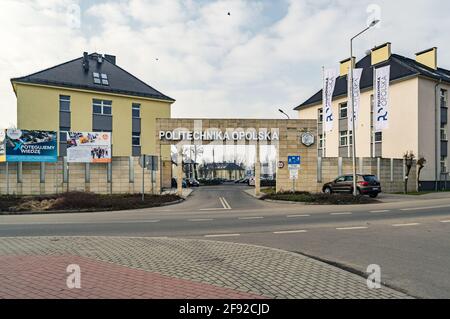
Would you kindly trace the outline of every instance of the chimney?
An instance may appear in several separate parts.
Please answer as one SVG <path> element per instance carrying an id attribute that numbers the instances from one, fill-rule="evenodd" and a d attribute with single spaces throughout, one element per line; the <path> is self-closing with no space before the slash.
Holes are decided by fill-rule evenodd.
<path id="1" fill-rule="evenodd" d="M 83 54 L 83 59 L 82 64 L 83 68 L 85 71 L 86 73 L 89 69 L 89 65 L 88 54 L 89 53 L 85 52 Z"/>
<path id="2" fill-rule="evenodd" d="M 344 60 L 340 62 L 340 76 L 346 76 L 349 72 L 351 64 L 349 63 L 353 63 L 353 66 L 355 66 L 355 57 L 353 57 Z"/>
<path id="3" fill-rule="evenodd" d="M 104 56 L 105 60 L 106 60 L 115 65 L 116 65 L 116 56 L 112 55 L 105 54 Z"/>
<path id="4" fill-rule="evenodd" d="M 372 66 L 386 61 L 390 59 L 391 53 L 391 44 L 392 43 L 388 42 L 386 43 L 376 47 L 371 50 L 371 64 Z"/>
<path id="5" fill-rule="evenodd" d="M 438 66 L 437 65 L 437 47 L 434 47 L 429 49 L 416 53 L 416 61 L 419 63 L 435 70 L 437 70 Z"/>

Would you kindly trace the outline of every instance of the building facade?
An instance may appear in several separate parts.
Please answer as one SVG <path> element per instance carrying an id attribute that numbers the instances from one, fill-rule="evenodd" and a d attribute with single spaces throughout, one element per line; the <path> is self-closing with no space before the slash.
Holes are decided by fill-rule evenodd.
<path id="1" fill-rule="evenodd" d="M 112 132 L 112 151 L 114 157 L 131 156 L 138 156 L 142 154 L 156 154 L 155 128 L 157 118 L 171 118 L 171 105 L 175 100 L 161 93 L 118 66 L 116 62 L 116 57 L 111 55 L 90 54 L 86 53 L 81 57 L 27 76 L 10 79 L 17 98 L 17 125 L 18 129 L 37 130 L 50 130 L 60 132 L 59 156 L 66 156 L 66 131 L 97 132 Z M 170 149 L 166 148 L 161 152 L 163 159 L 170 161 Z"/>
<path id="2" fill-rule="evenodd" d="M 350 63 L 354 63 L 355 67 L 363 69 L 360 85 L 361 91 L 359 118 L 356 123 L 356 149 L 357 157 L 381 158 L 392 158 L 401 159 L 407 151 L 413 151 L 417 158 L 424 157 L 427 162 L 421 174 L 421 189 L 442 189 L 448 177 L 449 154 L 448 136 L 449 132 L 448 95 L 450 88 L 450 71 L 437 66 L 437 47 L 416 54 L 416 59 L 411 59 L 391 52 L 391 43 L 386 43 L 373 49 L 356 64 L 354 58 L 340 61 L 340 75 L 336 81 L 332 106 L 334 118 L 333 130 L 325 135 L 322 129 L 322 89 L 296 108 L 300 119 L 314 119 L 318 122 L 319 140 L 318 147 L 319 155 L 323 157 L 352 157 L 353 135 L 347 123 L 351 108 L 348 104 L 347 91 L 347 79 Z M 390 109 L 389 128 L 375 134 L 373 127 L 373 83 L 374 69 L 388 65 L 391 67 L 389 100 Z"/>

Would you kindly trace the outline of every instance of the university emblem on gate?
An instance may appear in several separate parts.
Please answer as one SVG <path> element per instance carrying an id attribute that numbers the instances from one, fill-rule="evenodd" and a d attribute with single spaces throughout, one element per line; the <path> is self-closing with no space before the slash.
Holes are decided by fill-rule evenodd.
<path id="1" fill-rule="evenodd" d="M 315 138 L 313 134 L 310 132 L 304 132 L 306 133 L 302 133 L 300 137 L 302 144 L 308 147 L 312 146 L 315 142 Z"/>

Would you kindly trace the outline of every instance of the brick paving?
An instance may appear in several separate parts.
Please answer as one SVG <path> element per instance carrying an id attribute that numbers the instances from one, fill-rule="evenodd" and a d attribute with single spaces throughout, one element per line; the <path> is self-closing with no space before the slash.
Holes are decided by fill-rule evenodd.
<path id="1" fill-rule="evenodd" d="M 0 298 L 163 298 L 186 299 L 221 298 L 228 299 L 281 298 L 285 299 L 304 298 L 318 299 L 341 298 L 368 298 L 372 299 L 387 298 L 409 298 L 407 295 L 384 286 L 380 289 L 368 289 L 364 278 L 310 258 L 296 254 L 279 250 L 249 245 L 199 240 L 110 237 L 25 237 L 23 238 L 0 238 Z M 65 268 L 70 264 L 78 264 L 81 269 L 81 289 L 68 289 L 66 283 L 68 275 Z"/>

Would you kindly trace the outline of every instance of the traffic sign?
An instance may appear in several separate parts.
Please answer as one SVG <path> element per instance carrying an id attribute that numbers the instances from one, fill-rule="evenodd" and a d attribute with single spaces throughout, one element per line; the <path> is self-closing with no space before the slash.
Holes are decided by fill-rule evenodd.
<path id="1" fill-rule="evenodd" d="M 299 156 L 288 156 L 288 165 L 300 165 L 301 163 L 301 157 Z"/>
<path id="2" fill-rule="evenodd" d="M 291 169 L 289 171 L 290 175 L 290 179 L 293 180 L 297 180 L 298 178 L 298 172 L 299 172 L 296 168 L 295 170 Z"/>

